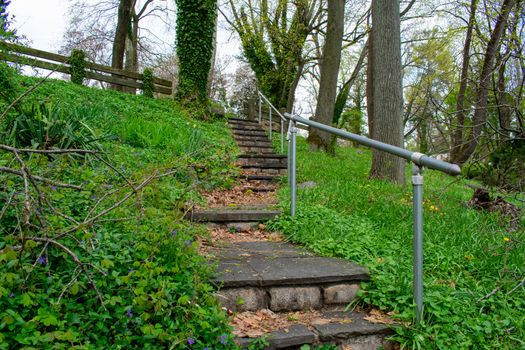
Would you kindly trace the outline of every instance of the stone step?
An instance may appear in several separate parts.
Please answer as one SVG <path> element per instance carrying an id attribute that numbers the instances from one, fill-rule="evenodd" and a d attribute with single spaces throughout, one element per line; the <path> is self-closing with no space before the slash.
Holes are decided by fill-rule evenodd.
<path id="1" fill-rule="evenodd" d="M 264 154 L 268 155 L 269 154 L 275 154 L 273 147 L 269 147 L 247 146 L 239 146 L 239 149 L 243 152 L 249 153 Z"/>
<path id="2" fill-rule="evenodd" d="M 321 311 L 321 319 L 313 320 L 307 326 L 303 324 L 295 324 L 288 327 L 284 330 L 279 330 L 267 333 L 262 336 L 269 344 L 263 349 L 298 349 L 303 345 L 333 345 L 343 349 L 362 350 L 395 349 L 395 344 L 385 339 L 394 333 L 392 329 L 387 325 L 378 323 L 372 323 L 364 319 L 368 314 L 349 311 L 345 311 L 340 308 Z M 237 337 L 236 340 L 237 344 L 243 349 L 248 349 L 250 345 L 260 338 Z"/>
<path id="3" fill-rule="evenodd" d="M 235 140 L 238 145 L 241 146 L 254 146 L 259 145 L 268 147 L 272 147 L 272 143 L 267 139 L 265 140 Z"/>
<path id="4" fill-rule="evenodd" d="M 243 175 L 250 175 L 269 176 L 283 176 L 287 174 L 287 169 L 285 168 L 280 169 L 272 168 L 264 168 L 251 167 L 247 168 L 243 168 L 243 172 L 242 170 Z"/>
<path id="5" fill-rule="evenodd" d="M 233 222 L 255 222 L 273 219 L 282 212 L 279 210 L 273 210 L 262 207 L 241 207 L 237 208 L 224 208 L 202 209 L 197 209 L 187 214 L 187 218 L 194 222 L 214 222 L 218 223 Z"/>
<path id="6" fill-rule="evenodd" d="M 244 169 L 287 169 L 287 164 L 278 163 L 274 162 L 264 162 L 266 163 L 250 164 L 243 164 L 239 166 Z"/>
<path id="7" fill-rule="evenodd" d="M 253 166 L 261 166 L 268 165 L 268 167 L 282 167 L 287 168 L 287 159 L 285 158 L 272 158 L 268 157 L 268 158 L 259 157 L 255 158 L 238 158 L 236 164 L 240 166 L 250 165 Z M 272 155 L 270 154 L 263 154 L 266 155 Z"/>
<path id="8" fill-rule="evenodd" d="M 241 136 L 237 135 L 233 138 L 237 141 L 269 141 L 269 138 L 266 136 Z"/>
<path id="9" fill-rule="evenodd" d="M 255 124 L 259 125 L 258 121 L 254 120 L 251 120 L 239 118 L 229 118 L 228 121 L 230 123 L 238 123 L 245 124 L 243 123 L 251 124 Z"/>
<path id="10" fill-rule="evenodd" d="M 286 157 L 288 156 L 279 154 L 269 155 L 263 155 L 255 154 L 245 153 L 238 156 L 239 159 L 262 159 L 281 160 L 285 160 L 288 158 Z"/>
<path id="11" fill-rule="evenodd" d="M 263 183 L 275 182 L 279 181 L 280 177 L 281 176 L 273 175 L 257 175 L 247 174 L 245 175 L 241 175 L 241 178 L 246 180 L 249 181 L 257 181 Z"/>
<path id="12" fill-rule="evenodd" d="M 267 137 L 266 133 L 262 130 L 247 130 L 235 128 L 233 128 L 231 129 L 234 135 L 234 138 L 236 135 L 243 136 L 262 136 Z"/>
<path id="13" fill-rule="evenodd" d="M 359 283 L 369 279 L 368 270 L 364 267 L 343 259 L 334 258 L 318 257 L 304 249 L 284 242 L 240 242 L 230 244 L 210 250 L 214 257 L 213 261 L 218 263 L 216 274 L 211 282 L 220 288 L 218 295 L 220 301 L 223 306 L 234 311 L 254 311 L 262 309 L 269 309 L 275 312 L 317 309 L 327 306 L 342 304 L 346 305 L 354 299 L 359 288 Z"/>
<path id="14" fill-rule="evenodd" d="M 231 129 L 250 130 L 264 131 L 264 130 L 261 126 L 257 124 L 247 123 L 229 123 Z"/>

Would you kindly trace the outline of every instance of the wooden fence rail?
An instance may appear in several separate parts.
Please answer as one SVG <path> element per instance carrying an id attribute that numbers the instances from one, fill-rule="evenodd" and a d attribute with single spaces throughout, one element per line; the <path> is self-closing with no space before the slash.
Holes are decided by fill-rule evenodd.
<path id="1" fill-rule="evenodd" d="M 59 72 L 66 74 L 70 74 L 69 56 L 61 55 L 5 42 L 1 44 L 5 47 L 7 52 L 0 52 L 0 59 L 18 64 L 31 66 Z M 143 81 L 142 83 L 143 76 L 139 73 L 116 69 L 95 63 L 86 61 L 85 67 L 86 78 L 131 88 L 142 89 Z M 171 81 L 155 77 L 153 79 L 153 91 L 159 93 L 167 95 L 171 95 L 173 90 L 173 84 Z"/>

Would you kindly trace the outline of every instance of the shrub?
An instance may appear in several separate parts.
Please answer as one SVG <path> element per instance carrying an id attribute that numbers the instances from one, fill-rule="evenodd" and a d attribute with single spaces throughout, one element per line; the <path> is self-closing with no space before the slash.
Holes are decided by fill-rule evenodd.
<path id="1" fill-rule="evenodd" d="M 73 49 L 71 53 L 70 57 L 68 61 L 70 65 L 70 69 L 69 67 L 71 78 L 71 82 L 78 85 L 83 85 L 84 80 L 86 77 L 85 65 L 86 67 L 85 54 L 83 50 L 77 49 Z"/>
<path id="2" fill-rule="evenodd" d="M 149 68 L 145 68 L 143 72 L 143 82 L 142 89 L 144 97 L 148 97 L 152 98 L 153 96 L 154 89 L 153 78 L 153 70 Z"/>

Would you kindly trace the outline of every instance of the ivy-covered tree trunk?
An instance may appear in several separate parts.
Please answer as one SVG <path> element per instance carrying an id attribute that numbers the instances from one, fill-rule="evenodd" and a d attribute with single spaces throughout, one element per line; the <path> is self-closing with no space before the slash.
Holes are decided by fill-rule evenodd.
<path id="1" fill-rule="evenodd" d="M 321 8 L 315 0 L 279 0 L 273 1 L 263 0 L 255 2 L 248 0 L 238 1 L 228 0 L 233 15 L 233 19 L 225 18 L 239 35 L 243 50 L 243 54 L 256 76 L 259 88 L 271 101 L 280 110 L 292 111 L 296 89 L 302 74 L 305 63 L 303 55 L 303 50 L 307 38 L 313 29 L 317 20 L 321 15 Z"/>
<path id="2" fill-rule="evenodd" d="M 203 103 L 207 101 L 207 85 L 213 51 L 213 40 L 215 29 L 215 24 L 217 3 L 216 0 L 176 0 L 177 10 L 177 24 L 176 47 L 177 54 L 179 61 L 179 75 L 178 98 L 186 102 L 194 102 Z"/>

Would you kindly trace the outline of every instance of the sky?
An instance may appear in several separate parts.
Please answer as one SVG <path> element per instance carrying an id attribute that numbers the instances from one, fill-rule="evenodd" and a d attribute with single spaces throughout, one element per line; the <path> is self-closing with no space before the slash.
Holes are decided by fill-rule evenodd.
<path id="1" fill-rule="evenodd" d="M 59 51 L 64 33 L 69 21 L 68 7 L 72 0 L 13 0 L 9 6 L 9 13 L 15 17 L 13 27 L 17 29 L 18 34 L 24 36 L 30 41 L 29 46 L 38 49 L 55 53 Z M 228 56 L 235 56 L 240 54 L 239 44 L 237 39 L 224 29 L 224 24 L 220 22 L 218 36 L 218 56 L 224 58 Z M 174 31 L 167 33 L 161 30 L 154 33 L 158 36 L 168 45 L 174 41 Z M 163 24 L 157 25 L 153 23 L 147 26 L 151 28 L 163 28 Z"/>
<path id="2" fill-rule="evenodd" d="M 15 16 L 15 21 L 14 26 L 17 30 L 19 34 L 24 35 L 31 41 L 34 48 L 54 52 L 58 51 L 63 34 L 68 21 L 66 14 L 68 0 L 13 0 L 9 6 L 9 13 Z"/>

